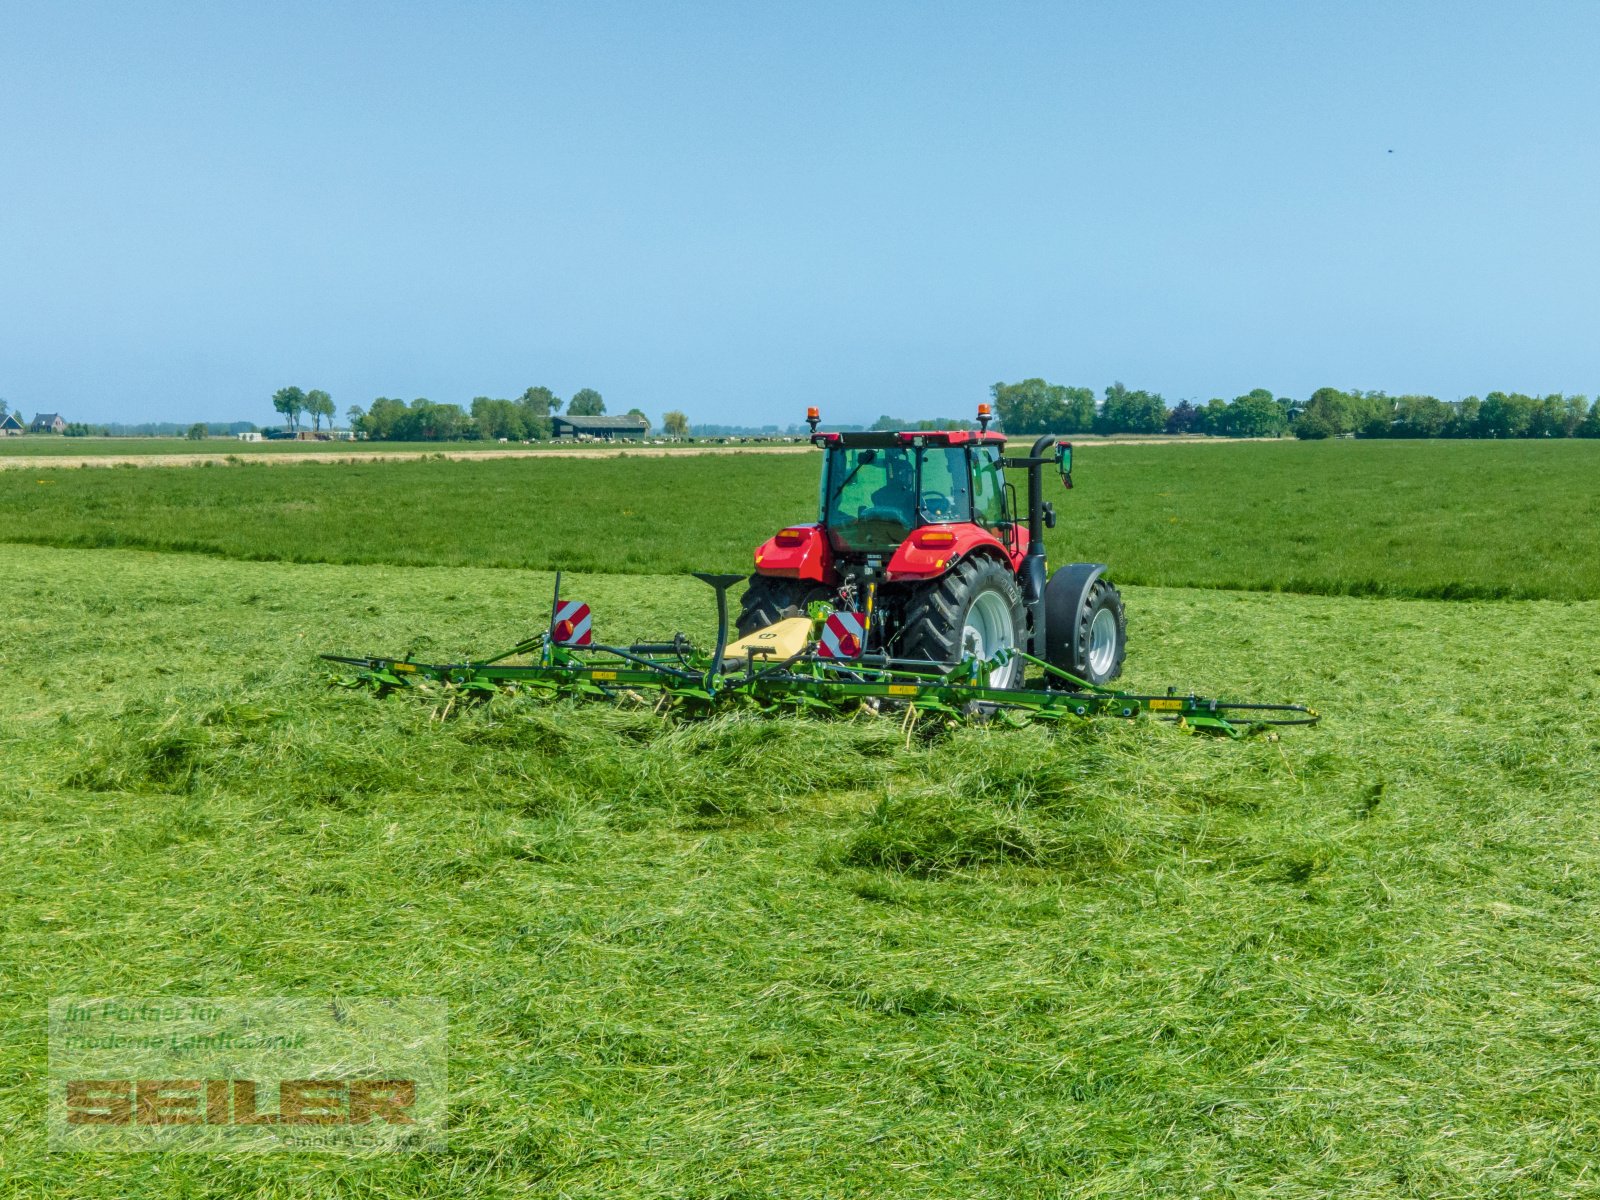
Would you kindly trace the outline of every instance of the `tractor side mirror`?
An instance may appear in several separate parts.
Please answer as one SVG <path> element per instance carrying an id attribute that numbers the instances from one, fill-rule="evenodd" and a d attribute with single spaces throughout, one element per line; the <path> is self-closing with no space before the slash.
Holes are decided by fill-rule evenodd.
<path id="1" fill-rule="evenodd" d="M 1068 489 L 1072 488 L 1072 445 L 1068 442 L 1060 442 L 1057 447 L 1057 463 L 1063 484 Z"/>

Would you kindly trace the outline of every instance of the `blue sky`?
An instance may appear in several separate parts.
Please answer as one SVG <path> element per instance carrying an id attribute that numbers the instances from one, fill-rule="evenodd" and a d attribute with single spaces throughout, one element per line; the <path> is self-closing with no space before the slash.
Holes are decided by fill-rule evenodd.
<path id="1" fill-rule="evenodd" d="M 695 421 L 792 422 L 813 402 L 836 420 L 968 413 L 994 381 L 1034 376 L 1101 387 L 1114 379 L 1195 400 L 1263 387 L 1298 396 L 1325 384 L 1458 396 L 1493 389 L 1599 392 L 1600 259 L 1600 4 L 438 4 L 74 4 L 0 5 L 0 393 L 16 407 L 89 420 L 270 418 L 267 396 L 286 383 L 329 389 L 341 409 L 381 394 L 461 402 L 544 383 L 563 395 L 598 387 L 612 411 L 684 409 Z"/>

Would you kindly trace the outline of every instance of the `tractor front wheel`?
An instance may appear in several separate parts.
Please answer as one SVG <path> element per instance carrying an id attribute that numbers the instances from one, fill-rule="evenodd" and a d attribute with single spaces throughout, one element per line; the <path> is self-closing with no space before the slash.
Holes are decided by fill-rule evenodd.
<path id="1" fill-rule="evenodd" d="M 1120 591 L 1099 573 L 1103 568 L 1097 564 L 1073 564 L 1056 571 L 1046 587 L 1044 602 L 1046 617 L 1046 661 L 1092 685 L 1104 685 L 1121 675 L 1126 649 L 1126 618 Z M 1057 689 L 1070 686 L 1053 675 L 1046 682 Z"/>
<path id="2" fill-rule="evenodd" d="M 829 589 L 815 582 L 756 574 L 751 576 L 741 602 L 741 608 L 736 624 L 738 636 L 745 637 L 786 618 L 806 615 L 809 602 L 829 599 Z"/>
<path id="3" fill-rule="evenodd" d="M 939 579 L 916 589 L 906 606 L 900 657 L 953 665 L 968 656 L 984 661 L 993 659 L 1001 650 L 1019 650 L 1025 645 L 1026 617 L 1021 594 L 1012 572 L 993 558 L 981 555 L 963 560 Z M 990 687 L 1014 688 L 1022 682 L 1024 661 L 1016 656 L 990 674 Z"/>

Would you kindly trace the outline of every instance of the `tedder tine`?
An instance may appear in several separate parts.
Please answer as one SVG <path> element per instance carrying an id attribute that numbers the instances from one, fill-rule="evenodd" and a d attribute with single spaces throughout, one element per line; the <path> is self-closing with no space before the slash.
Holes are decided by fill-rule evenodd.
<path id="1" fill-rule="evenodd" d="M 558 572 L 550 630 L 494 657 L 461 663 L 425 664 L 401 658 L 322 655 L 325 660 L 356 670 L 353 682 L 370 684 L 383 694 L 424 680 L 445 684 L 469 693 L 487 694 L 500 687 L 524 687 L 534 695 L 613 698 L 655 691 L 664 699 L 693 697 L 697 711 L 714 711 L 720 703 L 745 701 L 764 711 L 851 710 L 863 703 L 905 704 L 909 712 L 955 714 L 1006 711 L 1052 720 L 1105 716 L 1132 718 L 1145 714 L 1194 730 L 1237 737 L 1258 726 L 1315 724 L 1320 716 L 1304 705 L 1222 701 L 1168 691 L 1165 695 L 1135 694 L 1093 683 L 1019 649 L 1002 651 L 988 662 L 970 658 L 953 665 L 871 651 L 845 661 L 824 655 L 814 639 L 781 660 L 762 659 L 759 651 L 726 663 L 730 625 L 727 592 L 743 576 L 696 573 L 717 595 L 717 635 L 710 654 L 700 651 L 680 632 L 669 641 L 637 642 L 627 647 L 558 641 L 553 624 L 562 604 Z M 990 686 L 989 680 L 1008 663 L 1018 658 L 1039 670 L 1031 683 L 1016 672 L 1009 687 Z"/>

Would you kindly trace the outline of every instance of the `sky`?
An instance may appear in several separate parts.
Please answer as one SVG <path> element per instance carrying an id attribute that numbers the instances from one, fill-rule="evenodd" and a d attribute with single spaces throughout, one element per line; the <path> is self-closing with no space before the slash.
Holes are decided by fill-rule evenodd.
<path id="1" fill-rule="evenodd" d="M 610 411 L 682 409 L 696 422 L 792 423 L 813 403 L 831 420 L 968 415 L 994 382 L 1033 377 L 1100 388 L 1115 380 L 1197 402 L 1261 387 L 1301 398 L 1322 385 L 1458 396 L 1495 390 L 1600 392 L 1600 70 L 1600 3 L 728 3 L 85 3 L 0 1 L 0 394 L 15 408 L 88 421 L 271 419 L 270 394 L 286 384 L 329 390 L 341 411 L 381 395 L 463 403 L 537 386 L 601 390 Z"/>

